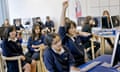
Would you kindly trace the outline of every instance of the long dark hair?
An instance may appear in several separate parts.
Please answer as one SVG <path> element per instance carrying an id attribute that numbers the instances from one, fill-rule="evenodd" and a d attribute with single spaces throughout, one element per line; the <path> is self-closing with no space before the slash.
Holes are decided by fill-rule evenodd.
<path id="1" fill-rule="evenodd" d="M 8 39 L 9 37 L 9 33 L 13 31 L 17 31 L 16 30 L 15 26 L 9 26 L 11 27 L 6 27 L 4 30 L 3 35 L 3 39 Z"/>
<path id="2" fill-rule="evenodd" d="M 104 10 L 103 13 L 103 17 L 105 14 L 105 12 L 108 16 L 107 17 L 109 23 L 110 21 L 110 12 L 109 14 L 108 10 Z"/>
<path id="3" fill-rule="evenodd" d="M 41 26 L 37 23 L 33 25 L 32 32 L 32 36 L 31 34 L 32 40 L 35 40 L 36 35 L 35 31 L 36 27 L 39 27 L 40 31 L 38 40 L 39 38 L 40 40 L 41 34 L 42 36 L 41 31 Z"/>

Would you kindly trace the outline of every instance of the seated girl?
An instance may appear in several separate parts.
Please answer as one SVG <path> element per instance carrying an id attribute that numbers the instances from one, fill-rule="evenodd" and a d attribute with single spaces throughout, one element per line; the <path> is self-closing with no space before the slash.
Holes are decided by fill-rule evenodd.
<path id="1" fill-rule="evenodd" d="M 20 42 L 17 40 L 16 34 L 16 30 L 14 26 L 12 26 L 8 28 L 7 29 L 5 32 L 5 34 L 2 45 L 3 55 L 7 57 L 21 56 L 19 57 L 21 57 L 22 65 L 24 72 L 31 72 L 31 66 L 30 68 L 31 59 L 27 57 L 24 56 Z M 7 65 L 7 72 L 19 72 L 18 65 L 18 64 L 17 60 L 13 60 L 15 61 L 6 61 Z"/>
<path id="2" fill-rule="evenodd" d="M 39 24 L 34 24 L 32 30 L 32 35 L 29 37 L 27 46 L 28 50 L 28 53 L 26 55 L 32 58 L 32 66 L 31 64 L 33 71 L 34 72 L 36 72 L 36 60 L 39 60 L 40 56 L 40 48 L 43 49 L 44 48 L 43 39 L 44 41 L 44 36 L 42 36 L 41 32 L 41 28 Z"/>
<path id="3" fill-rule="evenodd" d="M 68 6 L 68 2 L 64 2 L 63 5 L 63 9 L 61 19 L 61 23 L 59 24 L 61 24 L 59 28 L 59 34 L 62 40 L 62 42 L 67 48 L 68 46 L 68 48 L 73 56 L 75 60 L 75 66 L 78 66 L 84 63 L 85 62 L 84 57 L 85 53 L 84 52 L 84 48 L 81 41 L 83 39 L 81 37 L 85 36 L 83 37 L 88 38 L 92 36 L 88 33 L 81 32 L 77 32 L 76 27 L 76 26 L 75 22 L 71 21 L 66 24 L 65 20 L 65 16 L 66 10 Z"/>
<path id="4" fill-rule="evenodd" d="M 95 22 L 93 18 L 91 16 L 87 16 L 85 19 L 85 20 L 84 24 L 82 28 L 82 32 L 87 32 L 92 34 L 92 27 L 96 26 L 95 25 Z M 91 47 L 91 42 L 90 38 L 88 39 L 83 38 L 82 43 L 83 44 L 85 48 L 87 48 Z M 96 41 L 94 41 L 94 44 L 95 48 L 94 49 L 96 54 L 95 54 L 97 57 L 97 51 L 98 51 L 100 47 L 100 43 Z M 88 56 L 91 60 L 92 57 L 92 54 L 90 49 L 88 52 Z M 97 39 L 99 37 L 96 36 L 95 38 Z"/>

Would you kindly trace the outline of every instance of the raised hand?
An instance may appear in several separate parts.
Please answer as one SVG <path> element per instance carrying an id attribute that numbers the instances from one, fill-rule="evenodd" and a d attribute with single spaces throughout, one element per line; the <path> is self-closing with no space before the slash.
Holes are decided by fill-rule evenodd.
<path id="1" fill-rule="evenodd" d="M 60 26 L 65 26 L 65 20 L 66 10 L 68 7 L 68 1 L 64 1 L 66 2 L 63 2 L 62 14 L 61 15 Z"/>
<path id="2" fill-rule="evenodd" d="M 66 2 L 63 2 L 63 7 L 64 9 L 68 8 L 69 4 L 68 6 L 68 1 L 64 1 Z"/>

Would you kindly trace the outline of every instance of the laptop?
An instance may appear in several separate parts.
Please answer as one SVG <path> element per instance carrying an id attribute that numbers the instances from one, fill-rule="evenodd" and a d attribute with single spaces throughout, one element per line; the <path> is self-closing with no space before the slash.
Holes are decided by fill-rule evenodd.
<path id="1" fill-rule="evenodd" d="M 84 25 L 85 17 L 79 17 L 77 20 L 77 26 L 81 26 Z"/>
<path id="2" fill-rule="evenodd" d="M 109 24 L 106 16 L 103 16 L 102 19 L 102 28 L 104 29 L 113 28 L 112 22 L 110 17 L 110 22 L 112 23 Z"/>
<path id="3" fill-rule="evenodd" d="M 115 67 L 115 69 L 120 60 L 120 53 L 119 55 L 120 51 L 120 33 L 118 32 L 115 37 L 115 39 L 113 51 L 110 64 L 106 63 L 106 65 L 102 65 L 102 66 L 111 67 Z M 120 66 L 120 65 L 119 64 L 119 66 Z"/>
<path id="4" fill-rule="evenodd" d="M 120 25 L 120 16 L 118 15 L 116 16 L 111 16 L 112 24 L 113 24 L 113 28 L 119 27 Z"/>
<path id="5" fill-rule="evenodd" d="M 120 48 L 120 33 L 117 33 L 115 38 L 114 47 L 111 60 L 110 64 L 107 63 L 102 61 L 95 61 L 82 68 L 81 67 L 81 72 L 86 72 L 90 70 L 99 65 L 102 66 L 109 68 L 110 67 L 115 67 L 118 63 L 120 59 L 120 54 L 119 56 Z"/>
<path id="6" fill-rule="evenodd" d="M 101 17 L 99 16 L 97 17 L 93 17 L 93 18 L 95 22 L 95 23 L 94 27 L 101 28 Z"/>
<path id="7" fill-rule="evenodd" d="M 120 33 L 117 33 L 116 38 L 114 43 L 114 47 L 112 57 L 111 62 L 111 66 L 115 66 L 119 61 L 119 56 L 120 58 L 119 51 L 120 53 L 119 49 L 120 51 Z"/>

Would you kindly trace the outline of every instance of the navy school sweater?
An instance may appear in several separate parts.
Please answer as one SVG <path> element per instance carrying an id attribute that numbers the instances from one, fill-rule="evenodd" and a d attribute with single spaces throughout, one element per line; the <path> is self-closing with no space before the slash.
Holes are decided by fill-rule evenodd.
<path id="1" fill-rule="evenodd" d="M 45 65 L 49 72 L 69 72 L 70 70 L 70 66 L 73 66 L 74 64 L 74 58 L 73 57 L 67 48 L 64 47 L 65 51 L 64 53 L 60 55 L 54 52 L 51 48 L 47 48 L 44 52 L 44 57 L 43 55 L 44 59 L 43 57 Z"/>
<path id="2" fill-rule="evenodd" d="M 28 40 L 27 47 L 29 51 L 30 52 L 34 52 L 34 48 L 32 48 L 32 45 L 39 45 L 43 43 L 44 43 L 44 36 L 41 36 L 41 38 L 37 40 L 32 40 L 32 38 L 31 36 Z"/>
<path id="3" fill-rule="evenodd" d="M 8 57 L 15 56 L 23 55 L 22 48 L 19 41 L 17 40 L 16 42 L 5 40 L 4 39 L 2 43 L 3 55 Z"/>
<path id="4" fill-rule="evenodd" d="M 10 40 L 9 42 L 7 39 L 5 41 L 4 39 L 1 46 L 3 51 L 3 55 L 7 57 L 17 56 L 24 55 L 22 49 L 21 44 L 20 44 L 18 39 L 16 42 Z M 6 61 L 7 65 L 8 72 L 19 72 L 18 66 L 18 62 L 15 60 L 13 61 Z M 31 61 L 31 58 L 26 57 L 26 60 L 24 61 L 22 61 L 22 65 L 24 65 L 26 63 L 31 63 L 32 59 Z"/>
<path id="5" fill-rule="evenodd" d="M 77 66 L 84 63 L 84 54 L 85 56 L 84 52 L 84 48 L 82 44 L 82 41 L 87 40 L 88 40 L 89 36 L 87 37 L 80 36 L 76 36 L 76 38 L 74 42 L 70 37 L 66 35 L 66 32 L 65 27 L 60 27 L 59 30 L 59 34 L 62 40 L 63 46 L 64 44 L 67 48 L 68 47 L 72 54 L 75 60 L 76 66 Z"/>

